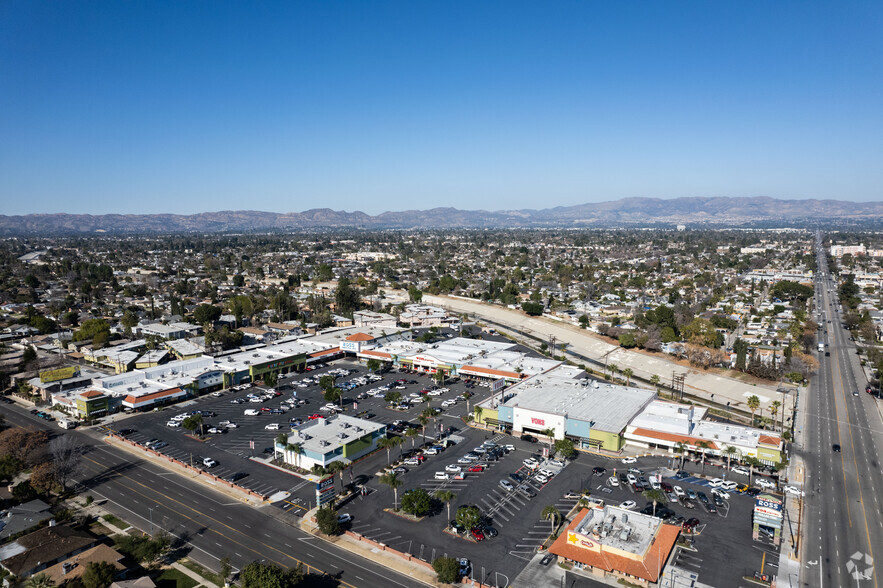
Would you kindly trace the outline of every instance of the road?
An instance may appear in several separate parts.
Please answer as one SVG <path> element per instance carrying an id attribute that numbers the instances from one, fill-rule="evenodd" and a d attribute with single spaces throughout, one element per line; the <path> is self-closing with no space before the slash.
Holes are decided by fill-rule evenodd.
<path id="1" fill-rule="evenodd" d="M 326 573 L 337 579 L 341 585 L 376 588 L 409 588 L 426 585 L 368 560 L 354 557 L 351 553 L 316 538 L 286 523 L 288 516 L 294 525 L 297 518 L 271 506 L 250 507 L 227 496 L 103 442 L 95 431 L 67 432 L 32 418 L 25 410 L 15 406 L 3 405 L 2 414 L 10 425 L 45 428 L 57 434 L 74 435 L 87 445 L 81 474 L 76 477 L 80 491 L 93 495 L 97 501 L 106 499 L 105 509 L 148 533 L 162 529 L 181 539 L 190 549 L 188 556 L 210 569 L 217 570 L 219 558 L 227 556 L 237 569 L 257 559 L 289 568 L 303 562 L 307 571 L 316 574 Z"/>
<path id="2" fill-rule="evenodd" d="M 883 425 L 873 397 L 864 392 L 866 381 L 848 331 L 842 327 L 840 313 L 836 311 L 836 285 L 827 272 L 823 255 L 819 255 L 821 288 L 817 280 L 817 306 L 824 314 L 819 341 L 828 343 L 829 357 L 820 352 L 820 369 L 808 390 L 806 422 L 806 497 L 803 515 L 803 578 L 808 585 L 823 587 L 856 586 L 879 586 L 878 574 L 873 572 L 881 566 L 875 558 L 883 558 L 883 519 L 879 497 L 883 484 L 878 450 L 883 439 Z M 841 452 L 832 451 L 834 443 L 840 445 Z"/>

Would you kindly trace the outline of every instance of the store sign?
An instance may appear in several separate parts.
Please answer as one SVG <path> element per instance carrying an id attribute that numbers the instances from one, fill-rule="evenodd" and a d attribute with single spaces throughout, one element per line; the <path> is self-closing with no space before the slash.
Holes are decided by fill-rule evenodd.
<path id="1" fill-rule="evenodd" d="M 434 363 L 437 361 L 433 358 L 429 357 L 416 356 L 415 355 L 414 360 L 426 363 Z"/>
<path id="2" fill-rule="evenodd" d="M 340 349 L 341 351 L 358 353 L 360 350 L 360 343 L 356 341 L 342 341 L 340 344 Z"/>
<path id="3" fill-rule="evenodd" d="M 546 420 L 533 417 L 529 420 L 531 420 L 531 424 L 541 426 L 545 426 L 545 421 Z"/>
<path id="4" fill-rule="evenodd" d="M 334 485 L 334 475 L 325 478 L 319 481 L 316 485 L 316 491 L 321 492 Z"/>
<path id="5" fill-rule="evenodd" d="M 40 372 L 39 376 L 41 383 L 47 383 L 79 376 L 79 367 L 73 366 Z"/>
<path id="6" fill-rule="evenodd" d="M 782 510 L 782 506 L 781 502 L 765 499 L 758 498 L 755 502 L 755 509 L 764 509 L 779 512 Z"/>
<path id="7" fill-rule="evenodd" d="M 504 389 L 506 382 L 504 378 L 500 378 L 491 383 L 491 392 L 498 392 Z"/>

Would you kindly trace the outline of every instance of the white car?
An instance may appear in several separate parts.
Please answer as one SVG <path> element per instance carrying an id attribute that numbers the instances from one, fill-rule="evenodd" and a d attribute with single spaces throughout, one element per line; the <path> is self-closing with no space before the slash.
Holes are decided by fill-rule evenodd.
<path id="1" fill-rule="evenodd" d="M 800 497 L 805 496 L 805 492 L 795 486 L 789 485 L 784 487 L 785 493 L 794 495 Z"/>
<path id="2" fill-rule="evenodd" d="M 621 460 L 623 464 L 632 464 L 637 462 L 637 459 L 633 457 L 626 457 Z"/>
<path id="3" fill-rule="evenodd" d="M 738 485 L 737 483 L 731 480 L 728 480 L 721 483 L 720 487 L 723 491 L 724 490 L 730 491 L 735 489 Z"/>
<path id="4" fill-rule="evenodd" d="M 216 397 L 220 397 L 224 394 L 222 392 L 218 391 L 211 393 L 211 396 Z"/>
<path id="5" fill-rule="evenodd" d="M 612 476 L 608 479 L 608 483 L 610 486 L 617 487 L 619 486 L 619 481 L 617 477 L 616 476 Z"/>
<path id="6" fill-rule="evenodd" d="M 637 507 L 637 503 L 634 501 L 629 500 L 624 502 L 619 505 L 619 508 L 621 508 L 625 510 L 631 510 Z"/>
<path id="7" fill-rule="evenodd" d="M 176 428 L 181 426 L 181 422 L 179 421 L 171 420 L 167 422 L 167 426 L 170 427 Z"/>
<path id="8" fill-rule="evenodd" d="M 627 475 L 627 479 L 630 484 L 634 484 L 638 481 L 637 480 L 636 476 L 630 473 L 628 474 Z"/>
<path id="9" fill-rule="evenodd" d="M 260 411 L 257 409 L 246 409 L 243 414 L 246 416 L 256 416 L 260 414 Z"/>
<path id="10" fill-rule="evenodd" d="M 735 465 L 731 467 L 732 472 L 748 476 L 750 473 L 748 469 L 741 466 Z"/>
<path id="11" fill-rule="evenodd" d="M 649 480 L 652 489 L 656 490 L 660 490 L 661 489 L 661 485 L 659 481 L 655 478 L 651 477 Z"/>
<path id="12" fill-rule="evenodd" d="M 685 496 L 686 494 L 682 487 L 676 485 L 673 488 L 674 493 L 680 498 Z"/>
<path id="13" fill-rule="evenodd" d="M 719 478 L 713 478 L 708 480 L 708 485 L 713 488 L 717 488 L 720 487 L 723 482 L 723 480 Z"/>
<path id="14" fill-rule="evenodd" d="M 265 426 L 265 430 L 279 430 L 281 426 L 277 423 L 270 423 L 266 425 Z"/>
<path id="15" fill-rule="evenodd" d="M 774 489 L 776 486 L 776 484 L 764 478 L 758 478 L 754 481 L 756 485 L 762 488 L 769 489 Z"/>
<path id="16" fill-rule="evenodd" d="M 172 421 L 177 421 L 179 422 L 184 420 L 190 415 L 186 414 L 180 414 L 171 418 Z"/>
<path id="17" fill-rule="evenodd" d="M 425 449 L 424 448 L 423 453 L 426 455 L 436 455 L 439 453 L 438 449 L 437 449 L 433 447 L 429 447 Z"/>
<path id="18" fill-rule="evenodd" d="M 716 488 L 711 491 L 712 495 L 715 495 L 719 497 L 723 500 L 729 500 L 730 496 L 726 491 L 719 489 Z"/>
<path id="19" fill-rule="evenodd" d="M 254 403 L 260 403 L 264 401 L 263 398 L 259 397 L 251 397 L 250 399 L 249 397 L 249 402 Z"/>
<path id="20" fill-rule="evenodd" d="M 441 471 L 437 472 L 435 472 L 434 477 L 435 480 L 448 480 L 450 477 L 448 473 Z"/>
<path id="21" fill-rule="evenodd" d="M 539 466 L 539 462 L 536 459 L 532 458 L 528 458 L 524 460 L 523 459 L 523 464 L 527 467 L 533 469 Z"/>
<path id="22" fill-rule="evenodd" d="M 445 467 L 445 471 L 449 473 L 460 473 L 462 470 L 461 466 L 450 464 Z"/>
<path id="23" fill-rule="evenodd" d="M 551 471 L 547 469 L 543 468 L 542 468 L 538 470 L 539 474 L 546 477 L 551 479 L 555 474 Z"/>
<path id="24" fill-rule="evenodd" d="M 211 458 L 204 458 L 203 460 L 203 464 L 206 468 L 210 468 L 214 467 L 218 465 L 218 462 Z"/>
<path id="25" fill-rule="evenodd" d="M 231 422 L 227 422 L 227 424 L 222 426 L 228 428 L 238 428 L 238 426 L 235 422 L 229 421 Z"/>
<path id="26" fill-rule="evenodd" d="M 541 484 L 547 484 L 550 480 L 550 478 L 546 476 L 541 474 L 537 474 L 534 479 L 536 481 Z"/>

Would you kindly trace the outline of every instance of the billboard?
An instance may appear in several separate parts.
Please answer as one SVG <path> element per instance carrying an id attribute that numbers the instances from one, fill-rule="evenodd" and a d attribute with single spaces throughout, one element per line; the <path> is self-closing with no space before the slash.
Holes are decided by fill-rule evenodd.
<path id="1" fill-rule="evenodd" d="M 506 382 L 504 378 L 500 378 L 492 382 L 491 387 L 491 393 L 502 391 L 505 386 Z"/>
<path id="2" fill-rule="evenodd" d="M 78 376 L 80 372 L 79 367 L 75 366 L 67 367 L 44 371 L 39 374 L 41 383 L 46 383 L 53 382 Z"/>

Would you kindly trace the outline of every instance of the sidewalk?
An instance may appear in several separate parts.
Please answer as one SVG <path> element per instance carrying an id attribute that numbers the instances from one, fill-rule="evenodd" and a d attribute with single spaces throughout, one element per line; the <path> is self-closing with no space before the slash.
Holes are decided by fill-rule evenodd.
<path id="1" fill-rule="evenodd" d="M 347 531 L 337 537 L 327 537 L 320 534 L 313 521 L 317 508 L 313 508 L 300 519 L 299 528 L 303 531 L 318 539 L 338 546 L 354 554 L 410 577 L 429 586 L 438 587 L 449 586 L 438 582 L 436 574 L 431 565 L 415 558 L 409 554 L 402 554 L 388 548 L 381 543 L 376 543 L 355 533 Z"/>
<path id="2" fill-rule="evenodd" d="M 801 547 L 802 500 L 796 499 L 786 494 L 782 535 L 776 580 L 776 585 L 780 587 L 791 587 L 800 585 L 801 563 Z M 789 482 L 803 489 L 806 476 L 806 467 L 798 452 L 804 450 L 804 441 L 806 426 L 808 388 L 800 388 L 797 407 L 798 420 L 794 428 L 794 437 L 792 441 L 789 466 L 786 470 Z"/>

